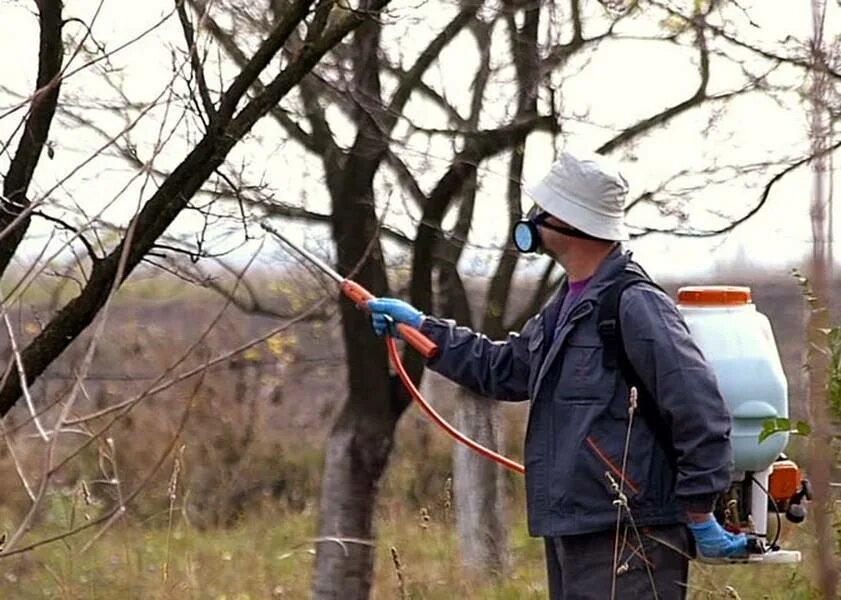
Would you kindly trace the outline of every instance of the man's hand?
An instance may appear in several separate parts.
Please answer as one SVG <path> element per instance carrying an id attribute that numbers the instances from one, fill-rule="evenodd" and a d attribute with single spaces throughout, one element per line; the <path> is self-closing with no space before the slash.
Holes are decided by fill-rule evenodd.
<path id="1" fill-rule="evenodd" d="M 381 336 L 388 332 L 393 334 L 394 332 L 390 330 L 390 323 L 404 323 L 409 325 L 414 328 L 419 328 L 423 321 L 423 314 L 409 303 L 393 298 L 383 297 L 374 299 L 367 301 L 367 308 L 371 311 L 373 328 L 377 335 Z"/>
<path id="2" fill-rule="evenodd" d="M 693 534 L 699 554 L 705 558 L 720 558 L 743 557 L 747 555 L 747 537 L 743 534 L 733 534 L 723 529 L 712 514 L 707 514 L 705 518 L 698 515 L 690 515 L 688 526 Z"/>

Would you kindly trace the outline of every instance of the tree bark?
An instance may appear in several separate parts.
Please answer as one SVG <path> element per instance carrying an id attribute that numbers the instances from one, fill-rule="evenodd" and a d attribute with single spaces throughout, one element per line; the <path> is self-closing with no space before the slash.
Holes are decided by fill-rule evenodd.
<path id="1" fill-rule="evenodd" d="M 3 194 L 0 200 L 0 275 L 4 274 L 29 227 L 30 215 L 19 217 L 30 205 L 27 193 L 43 149 L 46 144 L 58 101 L 61 83 L 60 74 L 64 49 L 62 38 L 62 3 L 58 0 L 45 0 L 38 3 L 40 31 L 38 70 L 36 85 L 22 134 L 6 175 L 3 179 Z"/>
<path id="2" fill-rule="evenodd" d="M 374 556 L 374 539 L 373 516 L 380 482 L 393 446 L 396 423 L 406 404 L 395 400 L 383 342 L 372 334 L 367 315 L 343 300 L 342 320 L 348 367 L 348 394 L 343 408 L 332 429 L 327 444 L 319 510 L 318 543 L 313 584 L 313 597 L 317 599 L 363 600 L 369 597 Z M 371 285 L 370 278 L 361 274 L 355 279 L 377 294 L 384 294 L 382 285 Z M 378 262 L 377 269 L 384 275 L 382 264 Z"/>
<path id="3" fill-rule="evenodd" d="M 374 542 L 373 516 L 380 481 L 393 445 L 395 425 L 408 403 L 400 398 L 389 374 L 386 350 L 382 340 L 373 335 L 367 314 L 343 298 L 341 302 L 341 321 L 346 358 L 348 395 L 343 408 L 331 431 L 327 445 L 319 514 L 319 538 L 313 582 L 313 598 L 361 600 L 369 597 L 373 570 Z M 332 205 L 332 233 L 336 249 L 338 271 L 356 281 L 378 296 L 388 294 L 388 283 L 378 235 L 378 223 L 373 195 L 373 178 L 377 168 L 367 163 L 380 144 L 375 138 L 357 139 L 357 153 L 347 156 L 347 163 L 325 161 Z"/>
<path id="4" fill-rule="evenodd" d="M 826 348 L 826 332 L 830 326 L 829 301 L 830 288 L 828 278 L 832 265 L 828 262 L 826 217 L 831 201 L 831 188 L 828 184 L 826 152 L 831 143 L 827 103 L 829 92 L 823 35 L 826 6 L 824 0 L 812 0 L 813 25 L 812 56 L 814 67 L 810 98 L 812 106 L 810 135 L 815 158 L 812 163 L 813 183 L 811 208 L 812 240 L 812 252 L 810 276 L 814 299 L 808 320 L 807 344 L 808 402 L 811 423 L 815 424 L 815 432 L 810 440 L 809 463 L 810 479 L 813 486 L 813 495 L 818 579 L 822 597 L 828 600 L 837 597 L 838 579 L 838 562 L 832 549 L 836 548 L 833 521 L 834 504 L 830 496 L 829 483 L 832 469 L 831 450 L 832 435 L 829 429 L 827 387 L 828 358 L 825 352 L 815 350 Z"/>
<path id="5" fill-rule="evenodd" d="M 351 397 L 334 425 L 327 445 L 321 493 L 319 535 L 312 597 L 319 599 L 366 600 L 370 593 L 374 559 L 374 538 L 373 517 L 380 478 L 384 470 L 393 445 L 395 421 L 391 419 L 375 419 L 369 414 L 361 414 L 355 409 L 356 399 Z M 372 402 L 375 394 L 381 403 L 388 403 L 381 390 L 367 398 Z"/>
<path id="6" fill-rule="evenodd" d="M 487 459 L 461 444 L 457 444 L 454 451 L 453 477 L 455 508 L 458 538 L 462 560 L 465 565 L 482 573 L 497 574 L 504 572 L 509 562 L 507 538 L 506 513 L 503 467 Z M 461 431 L 469 431 L 473 439 L 488 448 L 498 449 L 503 446 L 503 430 L 499 421 L 499 408 L 494 401 L 480 397 L 461 387 L 459 391 L 454 425 Z"/>

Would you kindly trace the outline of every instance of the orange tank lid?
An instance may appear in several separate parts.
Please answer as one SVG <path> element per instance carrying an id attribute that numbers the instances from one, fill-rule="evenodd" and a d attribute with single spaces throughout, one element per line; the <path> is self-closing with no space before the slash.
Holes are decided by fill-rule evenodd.
<path id="1" fill-rule="evenodd" d="M 708 286 L 691 286 L 681 287 L 678 291 L 678 303 L 683 305 L 700 306 L 726 306 L 750 304 L 752 300 L 750 288 L 745 286 L 712 285 Z"/>

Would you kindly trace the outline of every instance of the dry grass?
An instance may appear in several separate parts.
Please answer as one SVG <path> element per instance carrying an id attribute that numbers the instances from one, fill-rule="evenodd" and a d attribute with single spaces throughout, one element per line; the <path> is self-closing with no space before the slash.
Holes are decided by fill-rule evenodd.
<path id="1" fill-rule="evenodd" d="M 116 525 L 97 543 L 81 554 L 82 538 L 46 546 L 24 556 L 0 562 L 4 598 L 27 599 L 55 598 L 111 600 L 140 598 L 181 599 L 215 599 L 308 598 L 314 549 L 315 513 L 310 509 L 297 513 L 283 513 L 269 502 L 230 527 L 201 530 L 191 526 L 177 514 L 171 532 L 165 523 L 154 525 L 127 519 Z M 460 567 L 452 525 L 439 505 L 423 511 L 411 512 L 393 502 L 379 519 L 373 599 L 449 600 L 455 597 L 492 600 L 541 599 L 546 595 L 541 541 L 528 538 L 521 516 L 522 506 L 514 506 L 511 533 L 511 570 L 500 578 L 475 577 Z M 733 567 L 693 566 L 690 598 L 697 600 L 727 598 L 789 600 L 813 598 L 809 561 L 796 567 Z M 50 509 L 62 512 L 55 503 Z"/>
<path id="2" fill-rule="evenodd" d="M 109 439 L 89 447 L 59 473 L 26 543 L 64 532 L 95 519 L 113 507 L 119 496 L 107 476 L 118 469 L 123 489 L 132 489 L 173 436 L 187 399 L 193 402 L 191 416 L 176 445 L 184 450 L 168 458 L 125 515 L 104 531 L 94 545 L 89 543 L 99 528 L 0 561 L 0 598 L 195 599 L 308 598 L 324 435 L 340 395 L 344 372 L 332 324 L 307 323 L 281 339 L 273 339 L 197 377 L 144 401 L 112 428 Z M 509 480 L 511 568 L 501 579 L 478 578 L 460 567 L 453 523 L 450 442 L 411 409 L 398 428 L 396 449 L 379 497 L 374 599 L 513 599 L 546 597 L 542 542 L 527 537 L 521 480 L 512 474 Z M 194 340 L 219 308 L 204 295 L 157 287 L 144 281 L 137 302 L 127 298 L 115 308 L 114 327 L 107 332 L 92 372 L 104 376 L 87 382 L 88 397 L 77 406 L 80 414 L 110 406 L 140 391 Z M 811 561 L 796 567 L 695 567 L 692 576 L 693 598 L 813 598 Z M 235 313 L 228 314 L 185 364 L 189 368 L 277 324 L 269 319 L 247 319 Z M 14 529 L 28 503 L 8 448 L 0 448 L 0 478 L 5 486 L 0 499 L 0 533 Z M 35 476 L 41 456 L 32 425 L 24 425 L 27 413 L 18 406 L 7 422 L 21 470 Z M 79 356 L 73 347 L 32 391 L 40 408 L 52 404 L 71 383 L 65 376 Z M 522 437 L 524 407 L 505 408 L 509 452 L 516 457 Z M 812 543 L 807 524 L 788 544 L 803 548 Z M 23 313 L 19 322 L 23 334 L 36 332 L 37 321 Z M 67 453 L 79 441 L 69 437 L 60 449 Z M 435 403 L 446 416 L 450 405 L 439 397 Z M 168 302 L 156 302 L 165 290 Z"/>

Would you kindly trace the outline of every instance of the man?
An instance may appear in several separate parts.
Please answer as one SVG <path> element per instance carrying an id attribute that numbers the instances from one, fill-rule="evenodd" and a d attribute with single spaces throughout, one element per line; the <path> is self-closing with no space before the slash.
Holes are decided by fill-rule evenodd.
<path id="1" fill-rule="evenodd" d="M 425 315 L 401 300 L 382 298 L 369 301 L 375 330 L 381 335 L 395 321 L 415 326 L 439 345 L 439 354 L 428 367 L 486 397 L 511 401 L 532 400 L 524 448 L 529 533 L 545 539 L 550 598 L 559 600 L 658 597 L 664 600 L 685 598 L 690 548 L 687 524 L 699 552 L 706 557 L 736 556 L 746 553 L 746 537 L 726 532 L 711 514 L 718 494 L 730 487 L 730 416 L 715 379 L 672 300 L 649 280 L 637 281 L 618 295 L 618 343 L 625 368 L 606 362 L 605 356 L 618 350 L 609 348 L 599 327 L 600 308 L 614 283 L 629 269 L 645 274 L 619 243 L 628 238 L 623 216 L 628 184 L 615 166 L 599 155 L 576 155 L 566 152 L 529 193 L 537 205 L 514 230 L 515 245 L 522 251 L 542 250 L 561 265 L 567 275 L 555 297 L 517 333 L 495 342 L 456 323 Z M 636 409 L 628 412 L 632 385 L 640 393 Z"/>

